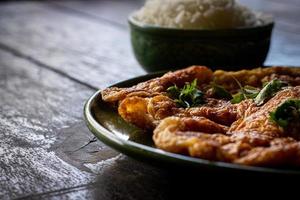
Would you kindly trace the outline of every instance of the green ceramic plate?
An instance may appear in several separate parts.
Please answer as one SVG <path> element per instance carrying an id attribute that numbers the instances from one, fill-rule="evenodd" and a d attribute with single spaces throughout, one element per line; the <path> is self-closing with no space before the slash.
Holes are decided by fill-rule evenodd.
<path id="1" fill-rule="evenodd" d="M 126 122 L 120 117 L 115 109 L 109 106 L 104 102 L 102 100 L 100 92 L 99 90 L 86 102 L 84 109 L 84 114 L 87 125 L 91 132 L 100 140 L 109 146 L 129 156 L 146 162 L 164 167 L 181 168 L 186 168 L 195 169 L 200 172 L 212 171 L 215 172 L 246 173 L 257 174 L 262 173 L 267 174 L 296 175 L 300 175 L 300 169 L 265 168 L 245 166 L 221 162 L 215 162 L 202 159 L 194 158 L 182 155 L 171 153 L 155 148 L 152 141 L 151 134 L 143 132 L 142 130 Z M 161 73 L 156 73 L 143 76 L 128 80 L 114 85 L 118 87 L 128 87 L 151 78 L 161 75 Z"/>

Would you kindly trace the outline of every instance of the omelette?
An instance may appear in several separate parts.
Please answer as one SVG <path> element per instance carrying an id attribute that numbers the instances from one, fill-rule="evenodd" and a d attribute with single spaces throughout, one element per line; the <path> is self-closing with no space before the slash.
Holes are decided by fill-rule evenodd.
<path id="1" fill-rule="evenodd" d="M 113 106 L 117 106 L 119 115 L 126 121 L 152 134 L 153 141 L 156 147 L 166 151 L 209 160 L 256 166 L 300 166 L 300 68 L 280 67 L 257 68 L 252 70 L 230 71 L 218 70 L 214 71 L 204 66 L 192 66 L 187 68 L 167 73 L 162 76 L 149 80 L 127 88 L 110 87 L 102 91 L 102 99 Z"/>

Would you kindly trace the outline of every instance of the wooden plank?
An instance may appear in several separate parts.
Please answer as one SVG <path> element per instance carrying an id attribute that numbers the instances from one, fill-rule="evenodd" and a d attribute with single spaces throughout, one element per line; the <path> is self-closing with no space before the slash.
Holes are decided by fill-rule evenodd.
<path id="1" fill-rule="evenodd" d="M 286 1 L 278 0 L 266 0 L 270 2 L 275 2 L 285 4 L 289 4 L 291 6 L 297 6 L 295 7 L 299 6 L 298 7 L 300 6 L 300 2 L 297 0 L 290 0 Z"/>
<path id="2" fill-rule="evenodd" d="M 300 52 L 299 35 L 297 34 L 290 33 L 281 31 L 277 31 L 275 30 L 273 34 L 273 37 L 270 52 L 268 56 L 266 64 L 271 65 L 279 65 L 300 66 L 300 60 L 299 56 Z"/>
<path id="3" fill-rule="evenodd" d="M 295 6 L 290 3 L 290 0 L 284 2 L 275 0 L 240 0 L 241 3 L 255 10 L 263 12 L 270 14 L 274 16 L 275 24 L 270 52 L 266 61 L 266 65 L 283 65 L 300 66 L 300 61 L 299 57 L 300 49 L 300 45 L 299 41 L 300 37 L 300 24 L 297 22 L 300 20 L 300 16 L 299 7 Z"/>
<path id="4" fill-rule="evenodd" d="M 72 15 L 65 13 L 58 9 L 57 10 L 38 2 L 2 2 L 0 8 L 0 44 L 18 51 L 21 54 L 31 59 L 45 64 L 50 67 L 63 72 L 74 78 L 87 83 L 95 87 L 104 87 L 112 83 L 145 73 L 138 65 L 135 60 L 131 51 L 128 32 L 123 29 L 93 20 L 89 20 L 77 15 Z"/>
<path id="5" fill-rule="evenodd" d="M 147 165 L 130 159 L 124 156 L 120 156 L 115 159 L 110 160 L 110 165 L 101 163 L 97 163 L 89 166 L 97 175 L 96 182 L 92 184 L 49 192 L 47 193 L 31 195 L 26 197 L 28 199 L 57 199 L 97 199 L 102 200 L 123 199 L 138 200 L 142 199 L 149 200 L 157 200 L 168 199 L 169 190 L 170 178 L 167 174 L 167 170 L 154 170 Z"/>
<path id="6" fill-rule="evenodd" d="M 225 171 L 221 173 L 208 173 L 201 170 L 196 171 L 192 170 L 183 169 L 174 170 L 171 165 L 170 167 L 168 175 L 164 176 L 159 180 L 155 180 L 156 176 L 155 175 L 150 180 L 141 178 L 135 179 L 130 178 L 111 181 L 109 176 L 104 176 L 102 180 L 96 186 L 87 187 L 88 191 L 81 188 L 75 188 L 66 192 L 60 191 L 45 195 L 40 195 L 32 196 L 28 199 L 88 199 L 97 199 L 101 200 L 105 199 L 114 200 L 132 200 L 139 199 L 146 200 L 189 199 L 200 199 L 207 196 L 217 198 L 233 199 L 233 192 L 227 192 L 234 190 L 241 192 L 241 194 L 247 194 L 247 197 L 255 199 L 258 194 L 263 194 L 267 192 L 268 196 L 283 194 L 289 199 L 295 196 L 290 191 L 297 191 L 297 185 L 293 184 L 278 184 L 278 182 L 289 183 L 292 181 L 297 181 L 297 177 L 283 177 L 251 174 L 246 175 L 242 173 L 234 173 L 230 174 Z M 272 190 L 266 192 L 266 186 L 271 186 Z M 100 188 L 104 188 L 107 188 L 107 193 L 103 193 Z M 144 193 L 145 188 L 149 189 L 150 193 Z M 107 184 L 106 181 L 117 184 L 113 185 Z M 121 186 L 124 185 L 130 186 L 127 188 Z M 164 186 L 158 189 L 157 186 Z M 168 182 L 166 185 L 160 184 Z M 249 192 L 249 188 L 254 192 Z"/>
<path id="7" fill-rule="evenodd" d="M 47 1 L 54 5 L 58 5 L 62 8 L 69 8 L 71 12 L 76 12 L 79 14 L 85 15 L 94 18 L 102 20 L 107 20 L 108 22 L 112 22 L 126 28 L 128 27 L 127 23 L 128 15 L 134 11 L 138 9 L 144 4 L 144 0 L 103 0 L 99 1 L 99 0 L 81 1 L 65 0 L 67 1 Z"/>
<path id="8" fill-rule="evenodd" d="M 240 0 L 241 3 L 247 6 L 252 9 L 257 11 L 266 13 L 271 14 L 274 16 L 276 22 L 280 23 L 279 24 L 287 22 L 290 24 L 290 28 L 292 28 L 292 26 L 297 26 L 295 27 L 300 28 L 298 21 L 300 17 L 299 7 L 289 3 L 291 0 L 284 1 L 268 0 Z"/>
<path id="9" fill-rule="evenodd" d="M 27 61 L 16 57 L 10 54 L 0 51 L 0 138 L 0 175 L 1 173 L 0 190 L 1 198 L 15 198 L 25 194 L 45 192 L 51 189 L 57 189 L 89 183 L 94 180 L 93 175 L 89 172 L 80 170 L 58 157 L 54 151 L 50 151 L 51 146 L 58 142 L 59 137 L 63 138 L 63 128 L 73 126 L 81 121 L 83 103 L 87 97 L 91 95 L 93 91 L 85 87 L 75 83 L 52 72 L 36 67 Z M 74 134 L 81 135 L 81 139 L 86 138 L 82 141 L 77 141 L 77 144 L 86 142 L 90 135 L 85 127 L 84 131 Z"/>
<path id="10" fill-rule="evenodd" d="M 137 197 L 131 199 L 141 199 L 142 195 L 153 197 L 160 195 L 162 187 L 166 187 L 166 182 L 160 182 L 164 175 L 162 171 L 132 160 L 116 152 L 98 141 L 81 149 L 93 136 L 87 129 L 82 118 L 82 109 L 85 101 L 94 91 L 56 73 L 35 65 L 25 59 L 21 59 L 11 54 L 0 50 L 0 160 L 0 199 L 23 197 L 30 199 L 43 197 L 62 196 L 67 198 L 84 197 L 89 198 L 95 190 L 98 196 L 108 199 L 113 195 L 119 195 L 126 196 L 129 190 Z M 141 180 L 152 188 L 140 187 Z M 135 187 L 140 189 L 135 191 Z"/>

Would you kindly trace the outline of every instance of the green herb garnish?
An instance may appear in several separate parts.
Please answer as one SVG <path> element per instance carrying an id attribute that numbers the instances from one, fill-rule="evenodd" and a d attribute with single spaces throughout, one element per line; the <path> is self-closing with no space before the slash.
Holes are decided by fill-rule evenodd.
<path id="1" fill-rule="evenodd" d="M 241 101 L 245 100 L 245 99 L 244 95 L 240 92 L 237 93 L 233 95 L 233 99 L 231 101 L 232 104 L 236 104 L 241 102 Z"/>
<path id="2" fill-rule="evenodd" d="M 260 90 L 254 87 L 250 86 L 245 86 L 243 87 L 239 81 L 235 78 L 233 77 L 235 81 L 236 81 L 240 88 L 239 92 L 233 95 L 233 99 L 231 101 L 232 104 L 239 103 L 246 99 L 254 99 L 255 103 L 259 106 L 263 105 L 265 102 L 271 98 L 279 91 L 284 87 L 288 85 L 286 82 L 281 81 L 277 79 L 271 81 L 263 85 L 265 86 Z"/>
<path id="3" fill-rule="evenodd" d="M 236 82 L 238 85 L 240 89 L 239 89 L 238 93 L 237 93 L 233 95 L 233 100 L 232 98 L 231 103 L 235 104 L 247 99 L 252 99 L 256 97 L 258 95 L 259 91 L 257 88 L 251 86 L 247 86 L 247 85 L 243 87 L 239 81 L 233 76 L 232 77 Z"/>
<path id="4" fill-rule="evenodd" d="M 213 97 L 220 99 L 224 99 L 229 100 L 233 98 L 231 94 L 223 87 L 219 85 L 214 82 L 212 84 L 212 93 Z"/>
<path id="5" fill-rule="evenodd" d="M 255 103 L 259 106 L 263 105 L 266 101 L 273 97 L 279 91 L 284 87 L 289 85 L 287 83 L 277 79 L 274 79 L 265 85 L 256 97 L 255 99 Z"/>
<path id="6" fill-rule="evenodd" d="M 259 90 L 257 88 L 250 86 L 245 86 L 240 88 L 239 92 L 233 95 L 233 100 L 232 98 L 231 103 L 235 104 L 247 99 L 253 99 L 259 94 Z"/>
<path id="7" fill-rule="evenodd" d="M 197 89 L 197 78 L 190 83 L 186 83 L 183 88 L 179 88 L 175 85 L 168 88 L 167 91 L 171 98 L 173 98 L 178 105 L 185 108 L 194 107 L 205 103 L 204 97 L 204 93 L 201 91 Z"/>
<path id="8" fill-rule="evenodd" d="M 282 127 L 285 128 L 292 122 L 300 122 L 300 100 L 298 99 L 289 99 L 284 102 L 279 106 L 277 107 L 275 111 L 270 113 L 270 119 L 277 124 Z"/>

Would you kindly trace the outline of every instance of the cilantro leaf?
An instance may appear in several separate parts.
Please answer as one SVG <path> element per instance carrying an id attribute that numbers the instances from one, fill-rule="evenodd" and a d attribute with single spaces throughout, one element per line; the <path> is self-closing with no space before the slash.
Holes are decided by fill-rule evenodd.
<path id="1" fill-rule="evenodd" d="M 170 87 L 167 89 L 167 91 L 170 97 L 175 99 L 176 98 L 180 95 L 180 89 L 175 85 Z"/>
<path id="2" fill-rule="evenodd" d="M 236 104 L 241 102 L 241 101 L 245 100 L 245 99 L 244 95 L 240 92 L 237 93 L 233 95 L 233 99 L 231 101 L 232 104 Z"/>
<path id="3" fill-rule="evenodd" d="M 256 97 L 255 99 L 255 103 L 259 106 L 263 105 L 266 101 L 273 97 L 279 91 L 284 87 L 289 85 L 287 83 L 277 79 L 274 79 L 265 85 Z"/>
<path id="4" fill-rule="evenodd" d="M 241 87 L 241 88 L 238 93 L 237 93 L 233 95 L 233 100 L 232 98 L 231 103 L 235 104 L 247 99 L 252 99 L 257 98 L 255 97 L 259 94 L 259 90 L 257 88 L 250 86 L 243 86 L 245 87 Z"/>
<path id="5" fill-rule="evenodd" d="M 276 123 L 283 128 L 285 128 L 292 122 L 300 122 L 300 100 L 298 99 L 288 99 L 280 105 L 278 106 L 274 112 L 270 112 L 270 119 L 274 122 Z"/>
<path id="6" fill-rule="evenodd" d="M 197 78 L 190 83 L 186 83 L 183 88 L 179 88 L 175 85 L 168 88 L 167 91 L 170 97 L 173 98 L 178 105 L 185 108 L 194 107 L 205 103 L 204 97 L 204 93 L 201 91 L 197 89 Z"/>
<path id="7" fill-rule="evenodd" d="M 259 91 L 257 88 L 251 86 L 247 86 L 247 85 L 243 87 L 241 83 L 233 76 L 232 77 L 236 82 L 238 85 L 240 89 L 237 93 L 233 95 L 233 100 L 232 98 L 231 103 L 235 104 L 247 99 L 252 99 L 256 97 L 258 95 Z"/>
<path id="8" fill-rule="evenodd" d="M 229 100 L 233 98 L 231 94 L 223 87 L 213 82 L 212 85 L 212 93 L 213 97 L 220 99 L 224 99 Z"/>
<path id="9" fill-rule="evenodd" d="M 232 98 L 231 103 L 236 104 L 234 103 L 239 103 L 244 100 L 247 99 L 254 99 L 255 103 L 259 106 L 263 105 L 265 102 L 271 98 L 279 91 L 284 87 L 288 85 L 286 82 L 281 81 L 277 79 L 275 79 L 265 84 L 263 88 L 260 90 L 257 89 L 257 88 L 250 86 L 244 86 L 244 87 L 235 79 L 238 84 L 240 88 L 239 92 L 233 95 L 233 100 Z"/>

